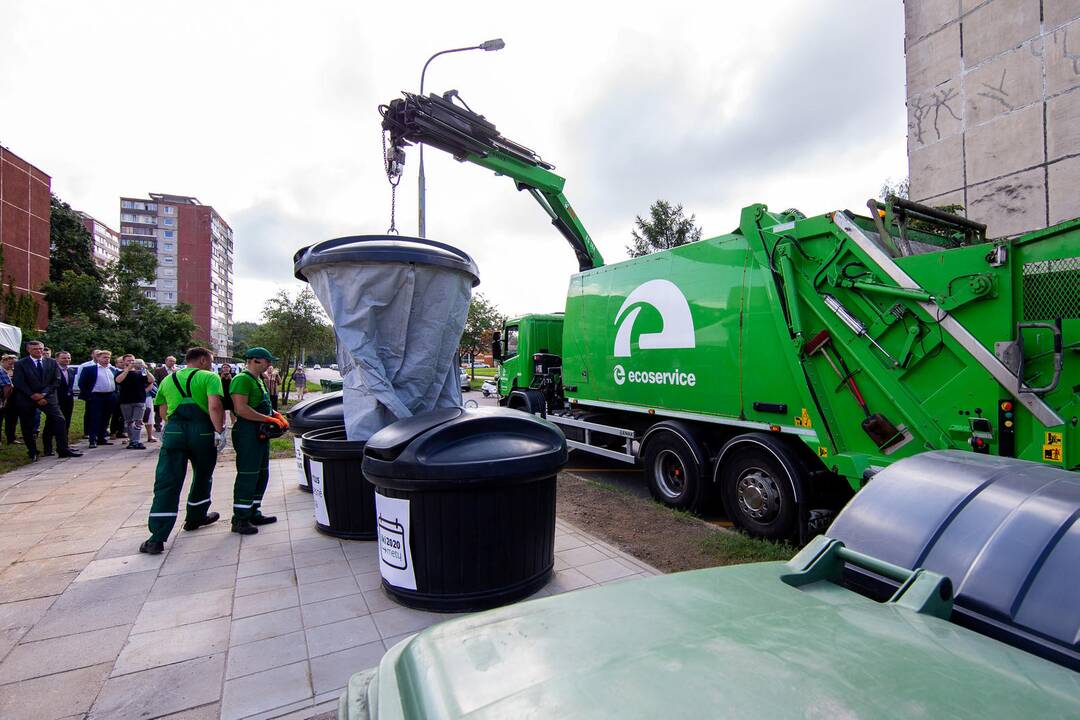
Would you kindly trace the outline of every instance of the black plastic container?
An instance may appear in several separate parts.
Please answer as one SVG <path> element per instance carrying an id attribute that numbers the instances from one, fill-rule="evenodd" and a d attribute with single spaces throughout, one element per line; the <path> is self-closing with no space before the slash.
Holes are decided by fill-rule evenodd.
<path id="1" fill-rule="evenodd" d="M 376 489 L 381 571 L 385 590 L 404 605 L 441 612 L 471 611 L 498 606 L 531 594 L 547 583 L 554 561 L 556 474 L 568 457 L 564 435 L 554 424 L 519 411 L 497 408 L 469 409 L 454 408 L 429 412 L 394 423 L 368 439 L 362 469 Z"/>
<path id="2" fill-rule="evenodd" d="M 311 492 L 311 480 L 307 460 L 303 453 L 300 440 L 301 436 L 310 431 L 344 425 L 343 392 L 334 392 L 311 398 L 296 405 L 286 413 L 294 439 L 298 478 L 298 486 L 302 491 Z"/>
<path id="3" fill-rule="evenodd" d="M 362 469 L 364 442 L 347 440 L 344 425 L 311 431 L 302 437 L 301 443 L 312 482 L 312 491 L 315 498 L 315 526 L 322 532 L 340 538 L 359 540 L 372 540 L 377 538 L 374 487 L 364 477 Z"/>

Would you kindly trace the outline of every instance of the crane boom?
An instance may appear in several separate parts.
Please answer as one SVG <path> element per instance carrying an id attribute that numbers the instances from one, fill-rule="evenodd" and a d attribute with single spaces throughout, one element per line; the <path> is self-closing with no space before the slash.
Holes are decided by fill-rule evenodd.
<path id="1" fill-rule="evenodd" d="M 527 190 L 547 213 L 556 227 L 573 248 L 581 270 L 604 266 L 603 259 L 563 192 L 565 179 L 553 172 L 554 166 L 542 160 L 537 153 L 501 135 L 493 124 L 480 115 L 453 103 L 455 91 L 442 96 L 432 94 L 426 97 L 409 93 L 380 107 L 383 129 L 390 134 L 391 145 L 388 149 L 388 169 L 400 174 L 405 148 L 413 144 L 421 143 L 447 152 L 461 162 L 470 162 L 511 178 L 519 190 Z"/>

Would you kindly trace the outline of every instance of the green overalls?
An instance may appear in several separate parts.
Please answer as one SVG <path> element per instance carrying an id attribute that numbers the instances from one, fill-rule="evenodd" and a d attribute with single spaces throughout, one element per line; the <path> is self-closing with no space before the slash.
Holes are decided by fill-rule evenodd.
<path id="1" fill-rule="evenodd" d="M 270 446 L 269 439 L 258 440 L 258 427 L 260 423 L 237 417 L 232 430 L 232 439 L 236 454 L 237 473 L 234 488 L 233 520 L 250 520 L 261 515 L 259 509 L 268 483 Z M 269 395 L 263 382 L 245 369 L 241 374 L 246 374 L 254 380 L 262 391 L 262 399 L 252 409 L 261 414 L 269 415 L 272 411 Z"/>
<path id="2" fill-rule="evenodd" d="M 197 370 L 188 375 L 185 388 L 181 386 L 177 372 L 169 376 L 182 398 L 177 408 L 172 412 L 162 433 L 155 480 L 153 502 L 147 523 L 153 540 L 165 543 L 176 522 L 179 499 L 189 460 L 193 469 L 193 477 L 186 508 L 186 522 L 198 524 L 206 518 L 211 500 L 212 477 L 217 458 L 213 424 L 208 414 L 191 398 L 191 385 Z"/>

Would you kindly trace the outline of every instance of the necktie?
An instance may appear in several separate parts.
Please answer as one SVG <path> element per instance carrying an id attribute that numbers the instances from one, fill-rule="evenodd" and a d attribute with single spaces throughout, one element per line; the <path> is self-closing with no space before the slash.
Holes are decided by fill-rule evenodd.
<path id="1" fill-rule="evenodd" d="M 39 377 L 39 379 L 43 379 L 43 372 L 41 363 L 40 359 L 35 361 L 37 373 Z"/>

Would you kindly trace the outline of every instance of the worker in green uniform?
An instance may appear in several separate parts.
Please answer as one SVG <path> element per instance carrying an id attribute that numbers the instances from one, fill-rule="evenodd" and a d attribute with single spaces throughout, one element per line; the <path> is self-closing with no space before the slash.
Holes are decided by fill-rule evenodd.
<path id="1" fill-rule="evenodd" d="M 269 394 L 262 377 L 275 358 L 264 347 L 253 347 L 245 353 L 246 368 L 231 380 L 230 391 L 236 421 L 231 432 L 235 449 L 237 473 L 234 489 L 232 531 L 246 535 L 258 532 L 258 526 L 276 522 L 276 517 L 261 514 L 260 508 L 268 482 L 270 425 L 274 425 L 283 431 L 288 428 L 288 423 L 280 413 L 273 411 Z"/>
<path id="2" fill-rule="evenodd" d="M 210 511 L 212 477 L 219 451 L 224 449 L 227 439 L 224 429 L 223 391 L 219 376 L 211 370 L 214 356 L 207 348 L 195 347 L 186 353 L 186 368 L 170 375 L 160 384 L 155 399 L 156 410 L 163 419 L 167 413 L 168 423 L 162 433 L 155 480 L 153 501 L 148 521 L 151 537 L 140 545 L 140 553 L 160 554 L 177 518 L 179 500 L 189 461 L 194 471 L 187 503 L 184 530 L 193 531 L 217 521 L 220 513 Z"/>

